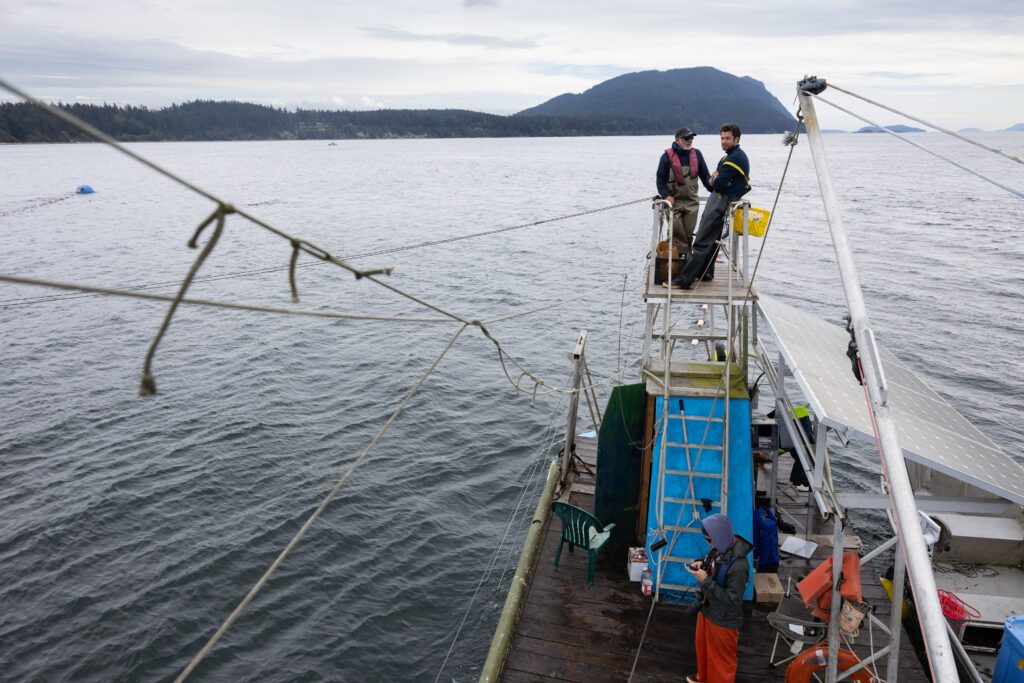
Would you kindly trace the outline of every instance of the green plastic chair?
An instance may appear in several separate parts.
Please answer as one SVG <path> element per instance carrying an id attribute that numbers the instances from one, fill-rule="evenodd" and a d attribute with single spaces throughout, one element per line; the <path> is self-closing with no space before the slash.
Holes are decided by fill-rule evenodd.
<path id="1" fill-rule="evenodd" d="M 593 585 L 595 579 L 597 555 L 600 550 L 610 538 L 611 532 L 615 526 L 613 522 L 604 527 L 593 515 L 582 509 L 566 503 L 557 501 L 552 504 L 552 508 L 562 521 L 562 531 L 560 543 L 555 556 L 554 565 L 557 571 L 563 546 L 568 541 L 570 554 L 577 546 L 588 550 L 589 557 L 587 586 Z"/>

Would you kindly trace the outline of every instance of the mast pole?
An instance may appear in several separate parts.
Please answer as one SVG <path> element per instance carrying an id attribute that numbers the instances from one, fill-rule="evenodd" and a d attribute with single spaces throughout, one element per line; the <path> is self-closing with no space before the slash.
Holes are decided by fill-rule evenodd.
<path id="1" fill-rule="evenodd" d="M 570 382 L 570 386 L 573 391 L 570 395 L 561 468 L 561 474 L 563 487 L 567 483 L 572 466 L 572 459 L 575 449 L 575 438 L 580 388 L 582 376 L 581 369 L 587 335 L 586 329 L 580 331 L 572 356 L 573 362 L 573 368 Z"/>
<path id="2" fill-rule="evenodd" d="M 813 78 L 798 83 L 798 94 L 836 255 L 862 365 L 862 373 L 867 387 L 878 436 L 878 443 L 892 509 L 914 596 L 914 600 L 934 681 L 938 683 L 954 683 L 958 680 L 952 650 L 938 598 L 936 585 L 922 532 L 917 508 L 888 400 L 887 390 L 873 333 L 870 328 L 867 311 L 832 181 L 811 93 L 824 89 L 825 81 Z"/>

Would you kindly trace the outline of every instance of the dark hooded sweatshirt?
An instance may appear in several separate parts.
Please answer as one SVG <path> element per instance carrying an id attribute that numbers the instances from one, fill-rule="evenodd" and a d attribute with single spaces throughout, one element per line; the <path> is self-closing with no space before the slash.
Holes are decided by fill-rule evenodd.
<path id="1" fill-rule="evenodd" d="M 712 548 L 704 562 L 705 569 L 710 569 L 708 576 L 701 585 L 704 595 L 704 600 L 701 609 L 703 615 L 721 628 L 739 629 L 742 624 L 742 610 L 743 598 L 749 578 L 750 569 L 747 555 L 752 549 L 752 544 L 740 536 L 732 534 L 732 524 L 725 515 L 717 514 L 705 518 L 702 523 L 712 540 Z M 727 567 L 724 578 L 724 587 L 716 578 L 721 567 Z"/>

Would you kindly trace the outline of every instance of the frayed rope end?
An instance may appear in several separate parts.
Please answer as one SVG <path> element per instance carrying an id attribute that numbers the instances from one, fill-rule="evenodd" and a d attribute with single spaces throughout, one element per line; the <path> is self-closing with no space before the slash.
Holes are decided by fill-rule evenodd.
<path id="1" fill-rule="evenodd" d="M 144 372 L 142 378 L 139 389 L 139 396 L 144 397 L 155 395 L 157 393 L 155 379 L 151 373 Z"/>

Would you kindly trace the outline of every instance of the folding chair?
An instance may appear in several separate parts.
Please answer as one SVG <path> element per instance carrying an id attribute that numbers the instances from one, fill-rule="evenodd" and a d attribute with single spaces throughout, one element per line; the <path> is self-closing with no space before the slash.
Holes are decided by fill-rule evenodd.
<path id="1" fill-rule="evenodd" d="M 799 594 L 785 593 L 776 610 L 768 615 L 768 622 L 777 630 L 771 653 L 769 663 L 773 668 L 788 662 L 799 654 L 806 645 L 816 644 L 826 636 L 828 625 L 812 615 L 812 608 L 805 605 Z M 791 655 L 775 662 L 776 651 L 780 638 L 787 644 Z"/>

